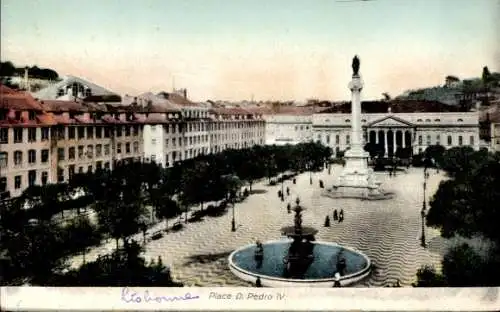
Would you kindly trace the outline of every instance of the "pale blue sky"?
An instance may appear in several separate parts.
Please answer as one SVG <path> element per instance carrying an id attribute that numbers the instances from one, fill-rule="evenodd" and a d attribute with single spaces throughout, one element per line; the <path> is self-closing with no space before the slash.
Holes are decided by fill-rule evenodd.
<path id="1" fill-rule="evenodd" d="M 365 81 L 365 98 L 378 98 L 385 90 L 395 95 L 406 89 L 442 83 L 448 73 L 464 78 L 480 75 L 482 66 L 487 65 L 493 70 L 500 70 L 500 0 L 380 0 L 364 2 L 337 2 L 333 0 L 288 1 L 268 0 L 187 0 L 183 1 L 67 0 L 1 0 L 1 58 L 19 64 L 55 68 L 59 73 L 81 76 L 118 92 L 132 94 L 171 89 L 174 78 L 176 87 L 186 87 L 194 100 L 217 99 L 250 99 L 253 93 L 255 99 L 348 99 L 349 92 L 346 86 L 350 77 L 350 61 L 354 54 L 360 54 L 361 72 Z"/>

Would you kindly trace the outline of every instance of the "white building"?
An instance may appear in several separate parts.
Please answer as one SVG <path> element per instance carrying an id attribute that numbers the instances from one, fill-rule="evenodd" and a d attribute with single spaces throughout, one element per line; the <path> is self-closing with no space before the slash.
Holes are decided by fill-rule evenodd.
<path id="1" fill-rule="evenodd" d="M 386 156 L 392 156 L 398 147 L 410 147 L 414 154 L 424 151 L 427 146 L 439 144 L 447 148 L 457 146 L 468 145 L 477 150 L 480 146 L 479 133 L 479 113 L 475 111 L 467 112 L 458 112 L 456 107 L 436 102 L 398 101 L 390 102 L 362 102 L 362 109 L 361 120 L 364 133 L 364 144 L 370 142 L 384 145 L 386 152 Z M 299 113 L 301 108 L 296 108 L 296 115 L 290 113 L 269 115 L 266 116 L 266 144 L 274 144 L 285 141 L 292 143 L 308 141 L 312 139 L 332 148 L 335 154 L 340 151 L 345 151 L 350 145 L 350 103 L 344 103 L 310 115 Z"/>

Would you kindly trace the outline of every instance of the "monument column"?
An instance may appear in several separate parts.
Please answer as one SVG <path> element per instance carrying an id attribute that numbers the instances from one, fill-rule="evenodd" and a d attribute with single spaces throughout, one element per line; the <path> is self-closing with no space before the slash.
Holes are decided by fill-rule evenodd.
<path id="1" fill-rule="evenodd" d="M 351 105 L 351 150 L 354 152 L 362 151 L 362 137 L 361 116 L 361 112 L 360 95 L 363 87 L 363 83 L 358 73 L 355 73 L 352 78 L 352 80 L 349 85 L 349 90 L 350 88 L 352 96 Z"/>

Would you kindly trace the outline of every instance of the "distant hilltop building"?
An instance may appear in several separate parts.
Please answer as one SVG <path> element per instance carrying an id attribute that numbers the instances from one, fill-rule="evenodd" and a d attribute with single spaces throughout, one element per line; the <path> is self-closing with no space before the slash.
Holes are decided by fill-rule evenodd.
<path id="1" fill-rule="evenodd" d="M 42 100 L 54 100 L 71 101 L 80 100 L 90 102 L 121 102 L 121 97 L 117 94 L 93 83 L 78 77 L 71 76 L 67 76 L 56 83 L 51 85 L 36 92 L 32 92 L 32 97 Z"/>

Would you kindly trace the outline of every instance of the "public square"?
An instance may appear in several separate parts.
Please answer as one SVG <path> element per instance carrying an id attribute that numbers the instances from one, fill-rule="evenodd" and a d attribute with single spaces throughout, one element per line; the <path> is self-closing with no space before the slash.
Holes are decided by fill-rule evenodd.
<path id="1" fill-rule="evenodd" d="M 390 285 L 399 280 L 402 286 L 410 286 L 415 279 L 415 274 L 421 265 L 431 264 L 440 270 L 440 263 L 447 248 L 458 239 L 447 240 L 440 237 L 438 230 L 426 228 L 427 247 L 423 248 L 420 243 L 422 218 L 420 214 L 423 200 L 423 168 L 409 168 L 406 172 L 401 171 L 394 177 L 389 177 L 388 172 L 381 172 L 376 174 L 384 190 L 395 192 L 395 198 L 390 200 L 366 201 L 351 199 L 334 199 L 322 196 L 323 189 L 319 188 L 319 179 L 324 180 L 326 188 L 331 186 L 342 167 L 333 165 L 330 176 L 327 170 L 312 174 L 313 184 L 309 183 L 310 173 L 306 172 L 298 176 L 295 185 L 291 181 L 285 181 L 284 188 L 290 187 L 290 195 L 282 203 L 277 194 L 282 185 L 268 186 L 267 179 L 253 185 L 254 194 L 235 206 L 237 229 L 235 233 L 231 231 L 232 207 L 225 216 L 213 218 L 207 216 L 203 221 L 189 224 L 180 231 L 167 233 L 160 240 L 149 240 L 145 248 L 145 259 L 156 259 L 161 256 L 163 263 L 169 266 L 175 279 L 182 282 L 187 286 L 251 286 L 237 278 L 229 271 L 227 258 L 230 253 L 239 247 L 253 243 L 257 240 L 264 241 L 280 239 L 280 227 L 293 224 L 293 214 L 288 214 L 286 206 L 289 201 L 293 206 L 297 195 L 307 210 L 303 213 L 304 225 L 313 226 L 319 230 L 316 240 L 334 242 L 360 250 L 370 258 L 375 268 L 370 277 L 356 285 L 364 287 L 378 287 Z M 445 179 L 444 174 L 432 170 L 427 183 L 426 195 L 429 200 L 437 189 L 441 180 Z M 115 242 L 111 241 L 103 247 L 95 248 L 86 255 L 86 261 L 93 261 L 98 255 L 108 254 L 115 246 Z M 333 221 L 332 214 L 334 209 L 344 209 L 345 219 L 341 224 Z M 83 260 L 80 254 L 71 260 L 73 266 L 79 266 Z M 166 223 L 162 222 L 148 231 L 150 234 L 159 229 L 164 229 Z M 325 218 L 328 213 L 332 222 L 330 227 L 324 227 Z M 141 243 L 143 234 L 137 234 L 135 239 Z M 481 248 L 475 240 L 474 245 Z M 192 210 L 200 209 L 194 206 Z"/>

